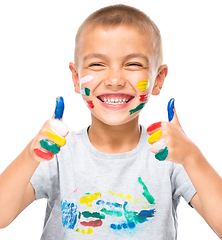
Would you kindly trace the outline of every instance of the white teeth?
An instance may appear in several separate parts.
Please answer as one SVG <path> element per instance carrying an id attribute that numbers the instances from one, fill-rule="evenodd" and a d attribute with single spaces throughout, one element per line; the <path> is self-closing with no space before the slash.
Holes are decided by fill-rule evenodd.
<path id="1" fill-rule="evenodd" d="M 111 104 L 123 104 L 127 102 L 126 99 L 115 99 L 111 98 L 113 99 L 107 99 L 105 98 L 103 99 L 104 103 Z"/>

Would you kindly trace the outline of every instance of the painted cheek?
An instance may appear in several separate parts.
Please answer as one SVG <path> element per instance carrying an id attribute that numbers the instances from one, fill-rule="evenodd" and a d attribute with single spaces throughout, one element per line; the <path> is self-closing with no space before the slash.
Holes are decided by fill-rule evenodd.
<path id="1" fill-rule="evenodd" d="M 145 79 L 140 81 L 139 81 L 136 86 L 139 90 L 140 92 L 144 91 L 149 87 L 148 80 L 149 79 Z"/>
<path id="2" fill-rule="evenodd" d="M 147 133 L 150 135 L 157 131 L 161 128 L 162 122 L 158 122 L 156 123 L 155 123 L 151 125 L 147 128 Z"/>
<path id="3" fill-rule="evenodd" d="M 87 106 L 88 107 L 93 109 L 95 107 L 92 101 L 88 101 L 84 100 L 84 101 Z"/>
<path id="4" fill-rule="evenodd" d="M 140 95 L 140 99 L 138 99 L 142 102 L 148 101 L 148 98 L 149 94 L 144 94 L 146 95 Z"/>
<path id="5" fill-rule="evenodd" d="M 81 94 L 85 96 L 90 96 L 90 89 L 88 88 L 82 88 L 81 90 Z"/>
<path id="6" fill-rule="evenodd" d="M 81 77 L 80 84 L 81 85 L 87 83 L 91 81 L 92 81 L 93 77 L 94 76 L 88 75 L 86 76 L 82 78 Z"/>
<path id="7" fill-rule="evenodd" d="M 132 109 L 128 112 L 130 112 L 130 115 L 140 110 L 145 106 L 146 102 L 144 103 L 140 103 L 136 108 Z"/>

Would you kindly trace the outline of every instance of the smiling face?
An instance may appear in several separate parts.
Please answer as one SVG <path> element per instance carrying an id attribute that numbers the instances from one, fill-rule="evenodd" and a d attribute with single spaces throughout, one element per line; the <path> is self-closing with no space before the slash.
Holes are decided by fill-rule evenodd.
<path id="1" fill-rule="evenodd" d="M 155 61 L 153 56 L 151 47 L 152 39 L 148 34 L 143 34 L 131 27 L 124 26 L 120 26 L 113 28 L 105 28 L 98 26 L 90 31 L 85 31 L 81 40 L 79 49 L 78 66 L 77 74 L 73 74 L 73 79 L 76 90 L 76 92 L 81 93 L 84 100 L 91 111 L 93 120 L 105 123 L 106 124 L 115 126 L 127 123 L 138 117 L 140 111 L 148 100 L 152 90 L 157 73 L 155 70 Z"/>

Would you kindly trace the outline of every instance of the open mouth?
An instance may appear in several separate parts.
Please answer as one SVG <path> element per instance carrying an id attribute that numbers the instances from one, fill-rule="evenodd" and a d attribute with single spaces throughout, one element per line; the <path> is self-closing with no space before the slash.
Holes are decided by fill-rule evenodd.
<path id="1" fill-rule="evenodd" d="M 104 103 L 114 105 L 118 105 L 125 104 L 132 100 L 134 97 L 130 95 L 124 94 L 102 94 L 104 95 L 97 96 L 98 99 Z"/>

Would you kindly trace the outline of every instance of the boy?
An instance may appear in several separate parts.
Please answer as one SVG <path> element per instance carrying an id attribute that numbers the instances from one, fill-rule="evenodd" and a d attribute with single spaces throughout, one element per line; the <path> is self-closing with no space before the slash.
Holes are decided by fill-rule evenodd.
<path id="1" fill-rule="evenodd" d="M 155 24 L 143 13 L 136 9 L 122 5 L 118 5 L 102 9 L 89 16 L 81 26 L 76 37 L 75 63 L 70 63 L 69 67 L 71 71 L 76 93 L 82 94 L 83 99 L 91 112 L 92 124 L 78 133 L 70 132 L 65 141 L 65 137 L 68 133 L 68 128 L 61 122 L 64 106 L 62 97 L 57 98 L 57 104 L 53 119 L 46 122 L 40 132 L 28 145 L 24 150 L 0 176 L 0 227 L 6 227 L 19 213 L 36 199 L 47 198 L 48 202 L 42 239 L 177 239 L 177 220 L 176 209 L 181 195 L 198 211 L 220 238 L 222 237 L 222 208 L 219 207 L 222 201 L 222 182 L 221 178 L 208 163 L 200 151 L 185 135 L 179 123 L 172 100 L 169 106 L 170 123 L 162 122 L 151 125 L 147 130 L 150 135 L 151 150 L 157 155 L 151 154 L 146 131 L 138 122 L 140 112 L 147 102 L 151 94 L 159 95 L 167 73 L 167 65 L 162 65 L 162 54 L 161 39 L 159 31 Z"/>

